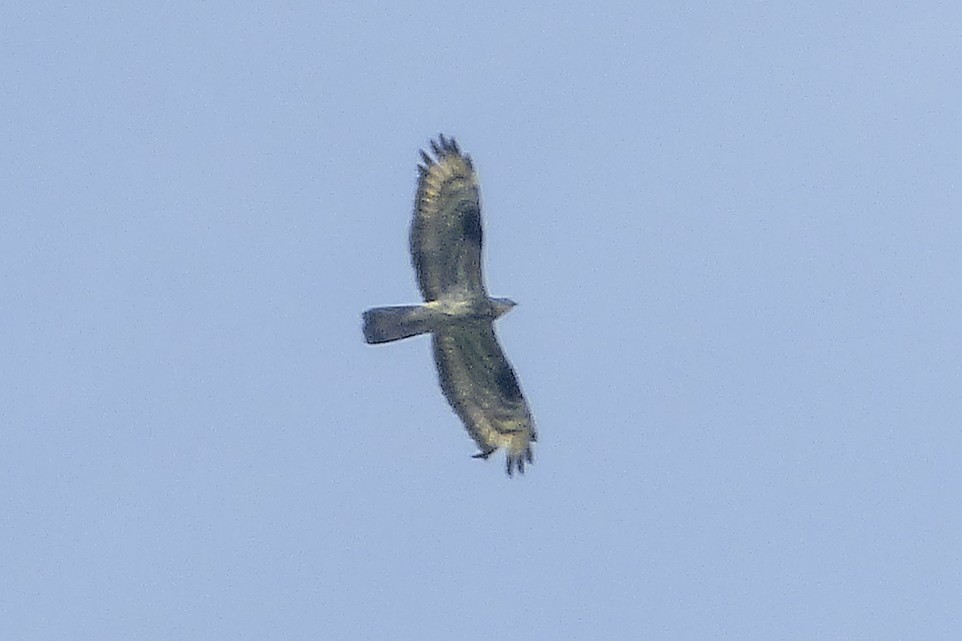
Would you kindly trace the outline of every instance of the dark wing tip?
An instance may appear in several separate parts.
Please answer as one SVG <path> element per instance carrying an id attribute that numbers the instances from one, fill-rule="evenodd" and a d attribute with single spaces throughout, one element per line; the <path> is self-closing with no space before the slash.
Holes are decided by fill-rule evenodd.
<path id="1" fill-rule="evenodd" d="M 533 463 L 533 452 L 530 446 L 524 452 L 516 454 L 511 454 L 506 451 L 505 468 L 506 472 L 509 477 L 513 477 L 515 470 L 523 475 L 525 472 L 526 463 Z M 472 455 L 473 459 L 487 460 L 498 448 L 489 448 Z"/>
<path id="2" fill-rule="evenodd" d="M 456 141 L 453 137 L 446 137 L 443 133 L 438 136 L 441 151 L 447 153 L 454 153 L 460 155 L 460 149 Z"/>
<path id="3" fill-rule="evenodd" d="M 430 147 L 435 157 L 439 160 L 447 155 L 456 155 L 464 157 L 470 167 L 471 161 L 469 157 L 463 154 L 458 144 L 454 138 L 445 136 L 443 133 L 439 133 L 437 139 L 433 139 L 429 141 Z M 429 158 L 428 154 L 421 150 L 421 156 L 427 166 L 434 164 L 434 160 Z"/>
<path id="4" fill-rule="evenodd" d="M 424 180 L 436 165 L 443 164 L 446 157 L 456 157 L 462 160 L 470 170 L 474 170 L 473 162 L 470 156 L 463 153 L 455 139 L 439 132 L 437 138 L 429 141 L 430 153 L 422 149 L 418 150 L 422 162 L 418 165 L 419 179 Z"/>
<path id="5" fill-rule="evenodd" d="M 509 477 L 513 477 L 513 473 L 516 469 L 522 476 L 525 472 L 525 463 L 533 463 L 533 453 L 531 448 L 529 446 L 524 453 L 516 455 L 507 454 L 506 459 L 506 472 Z"/>

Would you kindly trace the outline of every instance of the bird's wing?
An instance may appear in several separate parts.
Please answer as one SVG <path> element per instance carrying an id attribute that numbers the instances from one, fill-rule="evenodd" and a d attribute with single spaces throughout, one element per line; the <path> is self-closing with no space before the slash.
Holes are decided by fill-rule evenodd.
<path id="1" fill-rule="evenodd" d="M 433 157 L 422 151 L 423 164 L 419 165 L 419 178 L 413 219 L 410 232 L 410 251 L 419 286 L 424 300 L 431 301 L 451 293 L 486 296 L 481 267 L 482 232 L 478 181 L 470 157 L 461 153 L 456 142 L 441 135 L 438 141 L 431 141 Z"/>
<path id="2" fill-rule="evenodd" d="M 485 458 L 500 447 L 505 448 L 507 457 L 507 471 L 510 476 L 515 468 L 523 473 L 525 462 L 532 462 L 531 443 L 536 440 L 536 433 L 529 409 L 522 394 L 514 371 L 505 356 L 497 339 L 491 321 L 466 321 L 445 326 L 433 334 L 433 351 L 443 393 L 480 449 L 478 456 Z"/>

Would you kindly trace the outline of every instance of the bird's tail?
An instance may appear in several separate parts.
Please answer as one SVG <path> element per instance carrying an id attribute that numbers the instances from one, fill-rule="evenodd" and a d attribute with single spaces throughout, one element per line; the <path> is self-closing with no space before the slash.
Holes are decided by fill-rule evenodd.
<path id="1" fill-rule="evenodd" d="M 422 306 L 393 306 L 368 309 L 363 314 L 363 332 L 366 343 L 372 344 L 390 342 L 430 332 L 432 328 L 430 321 Z"/>

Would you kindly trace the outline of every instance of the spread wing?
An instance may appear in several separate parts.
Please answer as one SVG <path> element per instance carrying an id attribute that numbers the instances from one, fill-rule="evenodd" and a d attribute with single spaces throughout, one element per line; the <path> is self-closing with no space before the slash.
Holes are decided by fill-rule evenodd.
<path id="1" fill-rule="evenodd" d="M 515 469 L 523 473 L 525 462 L 533 462 L 531 444 L 536 438 L 536 433 L 529 409 L 522 394 L 514 371 L 505 356 L 497 340 L 491 321 L 467 321 L 446 326 L 433 334 L 433 351 L 443 393 L 481 451 L 477 456 L 485 458 L 501 446 L 506 450 L 508 475 Z"/>
<path id="2" fill-rule="evenodd" d="M 420 175 L 416 196 L 414 216 L 410 232 L 410 251 L 420 290 L 425 301 L 437 300 L 447 293 L 456 292 L 486 297 L 481 267 L 482 233 L 478 182 L 470 157 L 461 153 L 455 141 L 440 135 L 438 142 L 431 141 L 434 158 L 421 151 L 423 164 L 418 166 Z"/>

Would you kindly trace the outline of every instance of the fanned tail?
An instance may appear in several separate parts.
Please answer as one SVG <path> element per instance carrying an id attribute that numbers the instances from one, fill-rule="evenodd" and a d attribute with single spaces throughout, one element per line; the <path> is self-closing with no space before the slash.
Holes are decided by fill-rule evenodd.
<path id="1" fill-rule="evenodd" d="M 431 331 L 431 325 L 422 310 L 422 306 L 393 306 L 368 309 L 363 314 L 363 333 L 366 342 L 370 344 L 386 343 L 426 333 Z"/>

